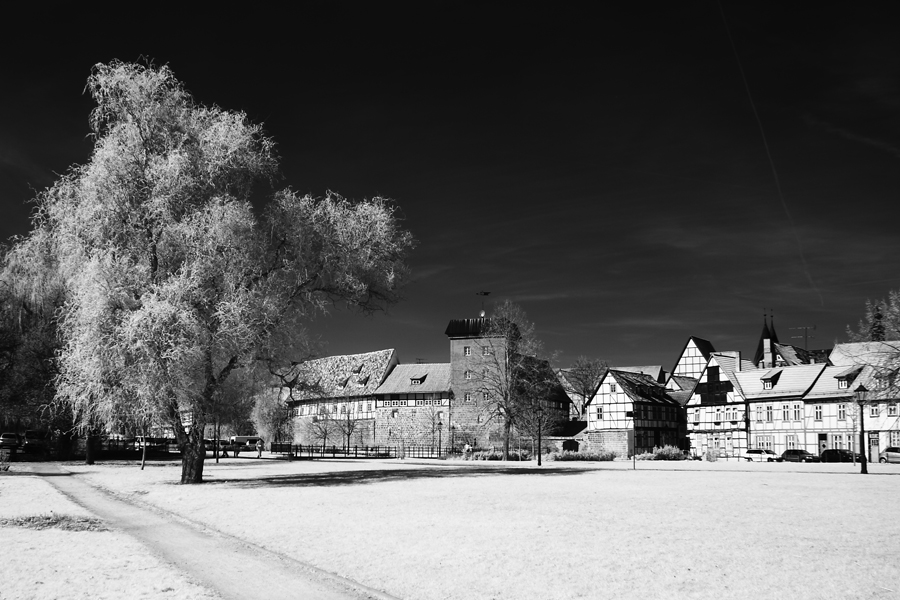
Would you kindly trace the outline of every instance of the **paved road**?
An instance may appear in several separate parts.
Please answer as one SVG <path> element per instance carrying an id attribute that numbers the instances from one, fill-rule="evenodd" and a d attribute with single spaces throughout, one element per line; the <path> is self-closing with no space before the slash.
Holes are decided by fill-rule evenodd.
<path id="1" fill-rule="evenodd" d="M 111 526 L 136 538 L 156 554 L 185 572 L 196 581 L 217 592 L 225 599 L 246 600 L 252 598 L 331 600 L 398 600 L 393 597 L 233 537 L 186 523 L 170 514 L 127 502 L 94 487 L 53 463 L 36 463 L 33 471 L 75 502 L 104 520 Z"/>

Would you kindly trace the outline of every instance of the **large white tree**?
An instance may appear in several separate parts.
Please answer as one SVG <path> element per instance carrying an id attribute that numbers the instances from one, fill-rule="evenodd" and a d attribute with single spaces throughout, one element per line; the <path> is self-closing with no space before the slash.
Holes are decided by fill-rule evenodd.
<path id="1" fill-rule="evenodd" d="M 130 414 L 150 414 L 173 429 L 183 454 L 181 483 L 201 482 L 204 460 L 203 429 L 222 407 L 226 382 L 258 361 L 277 362 L 277 345 L 290 344 L 291 332 L 307 318 L 334 302 L 344 302 L 371 311 L 396 300 L 412 238 L 399 224 L 390 203 L 380 197 L 354 203 L 330 192 L 324 199 L 299 195 L 289 190 L 278 191 L 259 216 L 249 201 L 254 182 L 271 181 L 278 171 L 273 141 L 243 114 L 198 104 L 168 68 L 114 62 L 95 66 L 86 86 L 97 104 L 90 118 L 96 146 L 88 163 L 72 169 L 38 197 L 34 232 L 22 244 L 49 246 L 67 294 L 59 322 L 61 345 L 57 397 L 71 406 L 80 427 L 88 430 Z"/>

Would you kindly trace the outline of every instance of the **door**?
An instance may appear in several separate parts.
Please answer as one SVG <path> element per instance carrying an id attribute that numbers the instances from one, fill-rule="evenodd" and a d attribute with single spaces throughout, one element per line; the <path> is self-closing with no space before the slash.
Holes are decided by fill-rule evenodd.
<path id="1" fill-rule="evenodd" d="M 819 456 L 827 447 L 827 434 L 821 433 L 818 436 L 818 442 Z"/>
<path id="2" fill-rule="evenodd" d="M 868 462 L 877 462 L 879 454 L 879 437 L 880 437 L 878 433 L 869 433 L 869 449 L 867 457 Z"/>

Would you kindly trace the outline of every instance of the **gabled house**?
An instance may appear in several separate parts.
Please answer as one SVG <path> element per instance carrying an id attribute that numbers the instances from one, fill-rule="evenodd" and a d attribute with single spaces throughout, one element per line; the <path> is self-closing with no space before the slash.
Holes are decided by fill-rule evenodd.
<path id="1" fill-rule="evenodd" d="M 737 372 L 735 377 L 746 402 L 750 448 L 769 449 L 780 455 L 786 449 L 800 448 L 817 454 L 817 440 L 827 432 L 823 404 L 810 404 L 806 399 L 827 368 L 825 364 L 805 364 Z M 819 394 L 830 388 L 821 387 Z"/>
<path id="2" fill-rule="evenodd" d="M 670 376 L 684 376 L 694 378 L 698 378 L 708 362 L 711 355 L 715 350 L 711 342 L 701 338 L 691 336 L 682 350 Z"/>
<path id="3" fill-rule="evenodd" d="M 748 426 L 746 418 L 747 409 L 742 391 L 734 373 L 753 368 L 751 363 L 741 358 L 740 352 L 710 353 L 708 364 L 698 378 L 685 405 L 687 416 L 687 427 L 693 456 L 702 456 L 711 450 L 718 456 L 739 457 L 748 447 Z"/>
<path id="4" fill-rule="evenodd" d="M 686 429 L 683 409 L 679 403 L 671 397 L 668 390 L 651 375 L 610 369 L 603 378 L 596 393 L 587 406 L 587 427 L 579 436 L 589 447 L 615 451 L 624 457 L 652 451 L 654 447 L 669 445 L 685 448 L 686 442 Z"/>

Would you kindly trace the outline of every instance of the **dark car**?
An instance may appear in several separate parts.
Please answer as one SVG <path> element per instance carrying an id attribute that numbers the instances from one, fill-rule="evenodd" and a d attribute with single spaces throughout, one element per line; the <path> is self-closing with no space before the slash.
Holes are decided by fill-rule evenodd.
<path id="1" fill-rule="evenodd" d="M 820 462 L 820 458 L 817 456 L 805 450 L 799 449 L 790 449 L 782 452 L 782 458 L 784 461 L 795 462 Z"/>
<path id="2" fill-rule="evenodd" d="M 34 430 L 26 430 L 23 438 L 22 447 L 25 452 L 36 453 L 47 451 L 47 436 L 45 432 Z"/>
<path id="3" fill-rule="evenodd" d="M 862 459 L 861 455 L 846 449 L 826 449 L 821 453 L 820 458 L 821 462 L 860 462 Z"/>

